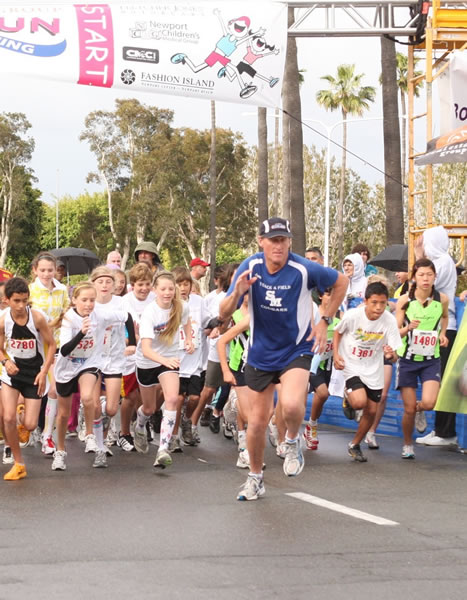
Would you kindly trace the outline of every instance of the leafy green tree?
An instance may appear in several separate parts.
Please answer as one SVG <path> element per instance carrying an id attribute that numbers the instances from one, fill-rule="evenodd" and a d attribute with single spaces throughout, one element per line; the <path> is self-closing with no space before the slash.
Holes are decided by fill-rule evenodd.
<path id="1" fill-rule="evenodd" d="M 5 265 L 11 237 L 11 229 L 17 205 L 23 196 L 24 176 L 24 168 L 31 159 L 34 148 L 34 138 L 26 137 L 31 126 L 24 113 L 1 113 L 0 118 L 0 208 L 1 212 L 0 233 L 0 268 Z"/>
<path id="2" fill-rule="evenodd" d="M 75 198 L 66 196 L 59 200 L 59 247 L 77 247 L 86 248 L 96 253 L 104 261 L 108 251 L 115 248 L 108 221 L 106 194 L 100 193 L 91 194 L 85 193 Z M 44 205 L 44 224 L 41 236 L 41 247 L 45 249 L 56 248 L 56 216 L 55 207 Z"/>
<path id="3" fill-rule="evenodd" d="M 347 143 L 347 121 L 348 115 L 362 116 L 365 110 L 369 109 L 370 103 L 374 101 L 376 92 L 374 87 L 362 85 L 363 74 L 355 74 L 355 65 L 344 65 L 338 65 L 337 76 L 327 75 L 320 78 L 329 83 L 329 89 L 318 90 L 316 97 L 318 103 L 328 110 L 333 111 L 339 110 L 342 114 L 343 124 L 341 175 L 339 200 L 337 214 L 337 238 L 339 262 L 343 259 L 343 241 L 344 223 L 343 225 Z"/>

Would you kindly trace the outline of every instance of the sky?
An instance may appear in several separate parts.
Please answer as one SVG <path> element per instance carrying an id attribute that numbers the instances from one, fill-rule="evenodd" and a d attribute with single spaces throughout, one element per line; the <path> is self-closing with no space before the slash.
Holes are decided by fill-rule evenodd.
<path id="1" fill-rule="evenodd" d="M 142 103 L 174 110 L 174 127 L 188 126 L 199 129 L 210 128 L 210 101 L 164 95 L 90 87 L 3 74 L 1 82 L 0 112 L 24 112 L 32 125 L 31 134 L 35 139 L 36 147 L 30 166 L 38 179 L 37 187 L 43 192 L 42 199 L 53 204 L 57 196 L 69 195 L 75 196 L 86 191 L 93 192 L 102 188 L 86 182 L 87 174 L 95 169 L 95 160 L 85 143 L 79 141 L 79 136 L 84 127 L 84 119 L 89 112 L 100 109 L 113 111 L 116 98 L 136 98 Z M 319 107 L 315 99 L 317 90 L 327 88 L 327 83 L 319 78 L 327 74 L 335 75 L 338 64 L 355 64 L 357 73 L 364 73 L 363 84 L 377 87 L 376 101 L 360 122 L 350 123 L 348 130 L 348 148 L 364 160 L 348 156 L 348 165 L 370 183 L 383 182 L 383 175 L 371 167 L 372 164 L 384 171 L 382 124 L 381 90 L 378 81 L 380 70 L 380 43 L 378 38 L 301 38 L 297 40 L 299 68 L 304 70 L 304 82 L 301 88 L 302 118 L 320 121 L 329 127 L 341 120 L 340 112 L 330 113 Z M 217 126 L 240 132 L 249 145 L 257 144 L 256 106 L 216 102 Z M 310 121 L 308 125 L 322 132 L 324 137 L 304 126 L 304 144 L 314 144 L 319 148 L 326 146 L 326 133 L 322 126 Z M 341 142 L 342 126 L 335 126 L 332 135 L 333 140 Z M 269 118 L 269 140 L 273 141 L 274 118 Z M 333 150 L 340 162 L 341 149 L 336 146 Z M 44 4 L 39 0 L 31 0 L 20 4 Z M 0 5 L 16 4 L 5 0 L 0 0 Z M 70 4 L 66 0 L 50 4 Z M 405 47 L 399 46 L 398 51 L 405 52 Z M 268 114 L 273 117 L 273 109 L 269 109 Z"/>

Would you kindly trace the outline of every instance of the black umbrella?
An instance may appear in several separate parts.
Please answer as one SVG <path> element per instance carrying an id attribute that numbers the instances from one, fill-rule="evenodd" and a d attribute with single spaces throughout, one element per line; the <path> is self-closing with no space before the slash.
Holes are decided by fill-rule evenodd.
<path id="1" fill-rule="evenodd" d="M 394 244 L 386 248 L 368 262 L 375 266 L 380 267 L 393 272 L 408 272 L 408 246 L 405 244 Z"/>
<path id="2" fill-rule="evenodd" d="M 69 247 L 67 248 L 62 248 L 51 250 L 51 253 L 64 263 L 68 275 L 73 275 L 89 273 L 101 262 L 97 256 L 93 252 L 86 249 Z"/>

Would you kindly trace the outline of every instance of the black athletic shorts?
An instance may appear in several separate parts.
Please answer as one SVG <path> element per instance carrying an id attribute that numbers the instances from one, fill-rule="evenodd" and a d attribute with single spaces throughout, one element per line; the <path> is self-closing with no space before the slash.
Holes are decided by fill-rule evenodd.
<path id="1" fill-rule="evenodd" d="M 379 403 L 381 399 L 382 393 L 382 389 L 371 389 L 366 386 L 357 375 L 346 380 L 345 384 L 345 388 L 347 393 L 360 389 L 365 389 L 368 398 L 374 402 Z"/>
<path id="2" fill-rule="evenodd" d="M 79 387 L 78 386 L 79 382 L 79 378 L 85 373 L 89 373 L 93 375 L 98 378 L 100 373 L 98 368 L 90 368 L 89 369 L 85 369 L 79 372 L 79 374 L 69 381 L 64 383 L 56 382 L 56 389 L 58 394 L 62 397 L 67 397 L 79 391 Z"/>
<path id="3" fill-rule="evenodd" d="M 298 368 L 308 371 L 310 370 L 312 356 L 307 354 L 298 356 L 282 369 L 274 371 L 264 371 L 247 364 L 245 368 L 245 375 L 246 385 L 251 389 L 258 392 L 265 390 L 270 384 L 276 384 L 280 383 L 280 379 L 283 374 L 291 369 Z"/>
<path id="4" fill-rule="evenodd" d="M 202 388 L 202 381 L 200 376 L 196 375 L 193 375 L 189 377 L 180 377 L 180 383 L 179 394 L 183 396 L 200 396 Z"/>
<path id="5" fill-rule="evenodd" d="M 171 369 L 163 365 L 158 366 L 160 367 L 155 367 L 147 369 L 142 369 L 137 367 L 136 371 L 136 375 L 138 383 L 142 387 L 151 387 L 159 383 L 159 378 L 163 373 L 170 372 L 179 373 L 179 369 Z"/>
<path id="6" fill-rule="evenodd" d="M 312 391 L 315 391 L 319 386 L 324 384 L 328 388 L 330 382 L 332 370 L 325 370 L 318 368 L 316 374 L 311 374 L 310 379 L 310 387 Z"/>

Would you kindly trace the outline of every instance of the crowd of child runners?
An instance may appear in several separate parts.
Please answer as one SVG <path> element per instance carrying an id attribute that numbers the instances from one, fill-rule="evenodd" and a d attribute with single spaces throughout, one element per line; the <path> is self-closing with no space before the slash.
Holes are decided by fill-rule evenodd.
<path id="1" fill-rule="evenodd" d="M 214 433 L 220 432 L 222 414 L 225 437 L 234 437 L 238 447 L 236 466 L 250 471 L 236 498 L 253 501 L 265 493 L 263 474 L 266 437 L 275 446 L 286 476 L 298 476 L 304 468 L 304 449 L 318 450 L 318 422 L 329 393 L 330 380 L 341 381 L 345 416 L 359 420 L 355 435 L 348 445 L 348 454 L 357 462 L 367 462 L 360 445 L 364 440 L 371 450 L 379 447 L 374 433 L 383 414 L 392 373 L 392 364 L 397 362 L 397 384 L 404 406 L 402 459 L 414 459 L 413 430 L 424 431 L 424 411 L 435 407 L 443 367 L 455 335 L 454 302 L 456 271 L 452 258 L 446 261 L 448 238 L 442 227 L 426 231 L 417 246 L 418 257 L 410 274 L 396 274 L 400 283 L 394 304 L 389 302 L 388 282 L 368 264 L 369 248 L 359 243 L 344 260 L 341 272 L 324 266 L 319 248 L 308 248 L 305 258 L 291 252 L 290 222 L 274 216 L 260 224 L 258 242 L 261 250 L 238 265 L 217 266 L 213 277 L 217 288 L 202 298 L 198 286 L 209 264 L 197 257 L 190 262 L 191 271 L 180 266 L 169 272 L 163 269 L 154 244 L 145 241 L 135 249 L 135 265 L 126 273 L 120 269 L 120 253 L 110 252 L 106 265 L 97 267 L 88 278 L 69 289 L 57 279 L 59 265 L 53 253 L 41 252 L 32 263 L 33 282 L 15 276 L 0 287 L 0 343 L 1 382 L 0 427 L 4 442 L 3 463 L 12 465 L 4 480 L 22 480 L 27 474 L 21 448 L 38 442 L 53 471 L 64 471 L 69 465 L 67 445 L 74 436 L 80 439 L 95 468 L 105 468 L 117 445 L 124 452 L 148 453 L 154 431 L 160 434 L 154 467 L 164 469 L 171 466 L 174 454 L 201 442 L 198 424 L 207 424 Z M 302 431 L 308 392 L 313 391 L 311 418 Z M 419 439 L 421 443 L 433 444 L 437 432 Z M 421 400 L 417 400 L 416 389 L 421 383 Z"/>

